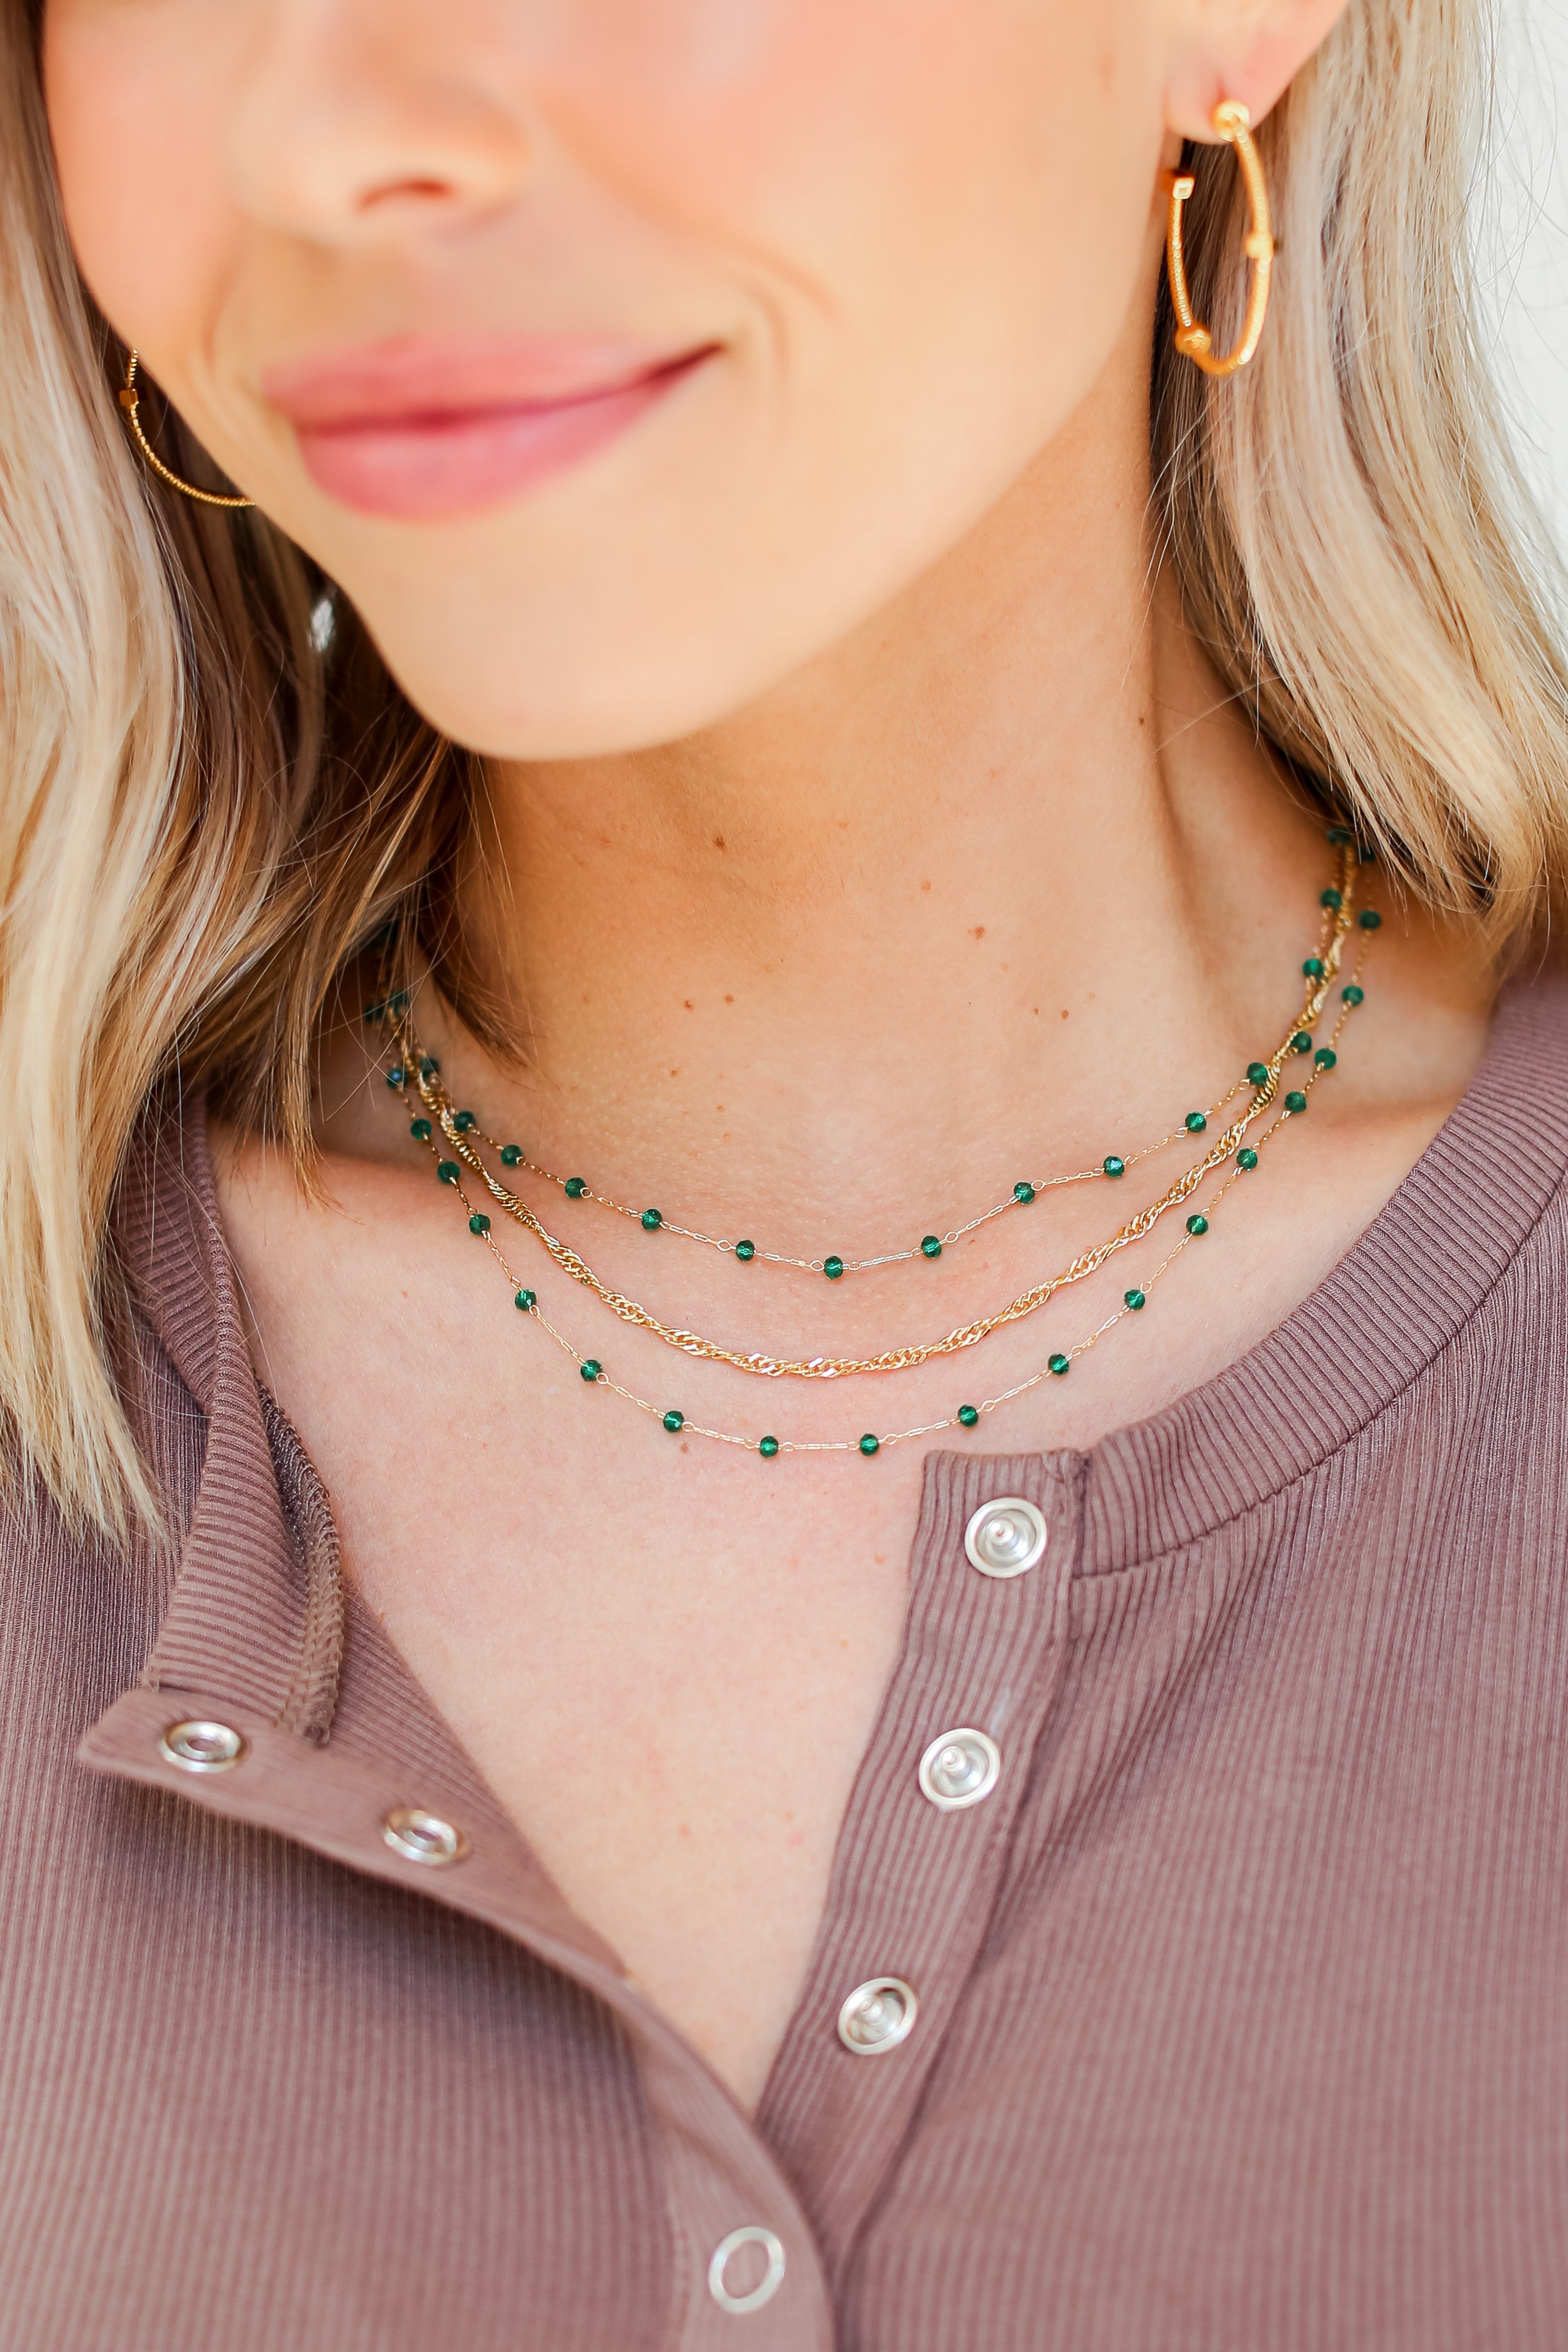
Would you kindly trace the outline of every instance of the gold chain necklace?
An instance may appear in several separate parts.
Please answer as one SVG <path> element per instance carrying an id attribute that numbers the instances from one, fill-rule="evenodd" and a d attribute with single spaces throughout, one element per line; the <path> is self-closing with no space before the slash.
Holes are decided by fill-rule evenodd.
<path id="1" fill-rule="evenodd" d="M 1089 1277 L 1113 1255 L 1147 1235 L 1170 1210 L 1189 1201 L 1205 1179 L 1243 1145 L 1249 1129 L 1274 1104 L 1282 1068 L 1293 1052 L 1310 1047 L 1352 923 L 1350 857 L 1343 865 L 1347 887 L 1332 891 L 1324 953 L 1306 960 L 1308 987 L 1299 1017 L 1266 1065 L 1250 1065 L 1253 1097 L 1217 1142 L 1155 1201 L 1066 1267 L 1028 1288 L 1001 1308 L 926 1342 L 908 1344 L 862 1357 L 820 1356 L 806 1360 L 729 1348 L 670 1324 L 601 1279 L 573 1247 L 549 1232 L 531 1208 L 489 1171 L 472 1139 L 477 1123 L 454 1107 L 440 1084 L 437 1067 L 419 1050 L 406 1007 L 400 1013 L 399 1041 L 414 1081 L 429 1116 L 413 1121 L 414 1135 L 433 1150 L 441 1180 L 456 1186 L 464 1165 L 485 1185 L 495 1204 L 535 1235 L 563 1272 L 593 1292 L 620 1320 L 643 1329 L 685 1355 L 724 1363 L 756 1377 L 821 1380 L 907 1370 L 934 1359 L 974 1347 L 1001 1328 L 1032 1315 L 1060 1290 Z M 436 1127 L 457 1160 L 444 1160 L 434 1139 Z M 470 1209 L 475 1231 L 488 1230 L 486 1213 Z"/>
<path id="2" fill-rule="evenodd" d="M 1019 1181 L 1008 1197 L 956 1227 L 925 1234 L 917 1245 L 850 1260 L 834 1252 L 809 1259 L 760 1248 L 750 1239 L 716 1236 L 666 1217 L 655 1207 L 638 1209 L 594 1189 L 580 1176 L 565 1177 L 526 1156 L 521 1147 L 487 1134 L 471 1111 L 455 1112 L 459 1130 L 497 1152 L 506 1168 L 521 1169 L 555 1187 L 572 1202 L 586 1201 L 637 1223 L 649 1232 L 661 1231 L 735 1257 L 740 1263 L 757 1262 L 822 1274 L 834 1282 L 850 1274 L 922 1258 L 934 1261 L 949 1246 L 992 1221 L 1031 1202 L 1045 1191 L 1087 1182 L 1120 1180 L 1134 1167 L 1186 1136 L 1203 1133 L 1246 1087 L 1260 1084 L 1255 1065 L 1215 1103 L 1187 1113 L 1181 1126 L 1129 1153 L 1106 1155 L 1098 1167 Z M 1348 928 L 1360 858 L 1347 828 L 1330 827 L 1329 842 L 1340 851 L 1339 882 L 1322 892 L 1323 927 L 1317 952 L 1303 964 L 1303 976 L 1323 971 L 1330 951 Z M 411 999 L 405 991 L 367 1008 L 366 1021 L 393 1020 L 398 1057 L 388 1076 L 388 1085 L 403 1091 L 409 1076 L 435 1077 L 439 1067 L 420 1047 L 410 1021 Z M 440 1089 L 427 1106 L 433 1112 L 449 1100 Z"/>
<path id="3" fill-rule="evenodd" d="M 1138 1286 L 1125 1291 L 1121 1305 L 1068 1350 L 1053 1352 L 1045 1366 L 979 1403 L 961 1403 L 954 1412 L 927 1423 L 888 1433 L 867 1432 L 859 1438 L 821 1441 L 749 1435 L 693 1423 L 679 1407 L 663 1407 L 610 1377 L 598 1360 L 586 1356 L 543 1313 L 534 1290 L 517 1286 L 517 1278 L 493 1234 L 489 1217 L 472 1204 L 458 1178 L 454 1188 L 469 1218 L 470 1230 L 482 1237 L 515 1292 L 515 1303 L 574 1363 L 586 1385 L 608 1389 L 674 1435 L 695 1436 L 772 1459 L 782 1454 L 859 1454 L 868 1459 L 893 1446 L 951 1430 L 972 1432 L 981 1419 L 1051 1379 L 1062 1377 L 1113 1328 L 1145 1308 L 1149 1294 L 1192 1244 L 1208 1234 L 1214 1215 L 1242 1175 L 1259 1168 L 1262 1150 L 1291 1122 L 1305 1113 L 1310 1095 L 1323 1076 L 1336 1066 L 1338 1045 L 1351 1013 L 1365 1001 L 1358 976 L 1342 990 L 1341 1007 L 1327 1047 L 1318 1048 L 1301 1088 L 1287 1095 L 1279 1115 L 1259 1132 L 1256 1147 L 1242 1147 L 1225 1180 L 1186 1223 L 1183 1235 Z"/>

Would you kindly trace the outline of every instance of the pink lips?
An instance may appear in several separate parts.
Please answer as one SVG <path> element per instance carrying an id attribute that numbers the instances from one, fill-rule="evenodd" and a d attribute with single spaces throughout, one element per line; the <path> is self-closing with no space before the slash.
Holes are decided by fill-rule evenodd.
<path id="1" fill-rule="evenodd" d="M 265 396 L 292 423 L 306 467 L 319 488 L 359 511 L 408 520 L 454 516 L 517 496 L 591 455 L 625 432 L 715 352 L 712 343 L 673 355 L 624 342 L 539 337 L 488 337 L 445 342 L 396 341 L 280 365 L 264 377 Z"/>

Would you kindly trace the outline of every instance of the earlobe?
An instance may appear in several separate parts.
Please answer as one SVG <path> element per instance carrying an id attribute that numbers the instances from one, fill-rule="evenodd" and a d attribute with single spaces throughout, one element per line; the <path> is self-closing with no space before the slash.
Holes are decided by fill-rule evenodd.
<path id="1" fill-rule="evenodd" d="M 1255 125 L 1270 112 L 1345 13 L 1346 0 L 1176 0 L 1171 64 L 1166 79 L 1165 119 L 1167 129 L 1182 138 L 1212 144 L 1220 138 L 1213 124 L 1216 107 L 1228 98 L 1244 103 Z"/>

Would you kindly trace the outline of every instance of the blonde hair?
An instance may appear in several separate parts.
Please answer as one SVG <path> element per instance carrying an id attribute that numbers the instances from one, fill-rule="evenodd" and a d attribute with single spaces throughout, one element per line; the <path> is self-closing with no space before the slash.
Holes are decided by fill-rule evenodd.
<path id="1" fill-rule="evenodd" d="M 345 964 L 391 917 L 433 944 L 444 866 L 467 820 L 472 775 L 398 693 L 347 608 L 326 629 L 323 583 L 266 519 L 192 508 L 136 467 L 112 397 L 124 360 L 79 285 L 56 195 L 37 65 L 37 0 L 0 0 L 0 1062 L 16 1076 L 0 1175 L 0 1429 L 68 1511 L 118 1533 L 157 1514 L 110 1368 L 119 1286 L 110 1235 L 116 1181 L 161 1080 L 216 1088 L 244 1118 L 268 1124 L 308 1167 L 312 1047 Z M 1355 0 L 1260 133 L 1283 247 L 1263 350 L 1245 378 L 1216 385 L 1174 354 L 1166 318 L 1155 335 L 1152 444 L 1157 533 L 1213 660 L 1284 759 L 1367 832 L 1412 892 L 1462 917 L 1495 953 L 1545 931 L 1568 887 L 1568 688 L 1479 349 L 1464 211 L 1489 81 L 1485 0 Z M 1189 218 L 1194 297 L 1223 338 L 1239 310 L 1241 202 L 1228 150 L 1201 149 Z M 203 481 L 204 458 L 171 418 L 172 462 Z"/>

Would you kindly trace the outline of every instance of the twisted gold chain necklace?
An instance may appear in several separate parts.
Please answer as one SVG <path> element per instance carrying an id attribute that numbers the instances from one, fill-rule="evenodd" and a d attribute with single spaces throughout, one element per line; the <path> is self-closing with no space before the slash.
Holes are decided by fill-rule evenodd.
<path id="1" fill-rule="evenodd" d="M 655 1206 L 635 1207 L 591 1187 L 583 1176 L 563 1176 L 528 1157 L 521 1147 L 487 1134 L 471 1111 L 455 1110 L 457 1134 L 493 1150 L 509 1171 L 520 1169 L 558 1188 L 567 1201 L 591 1203 L 654 1232 L 662 1232 L 730 1255 L 742 1265 L 755 1262 L 822 1274 L 830 1280 L 887 1265 L 941 1257 L 945 1248 L 1051 1190 L 1102 1181 L 1119 1181 L 1136 1165 L 1186 1137 L 1201 1134 L 1246 1089 L 1261 1084 L 1260 1065 L 1255 1064 L 1214 1103 L 1186 1113 L 1182 1124 L 1131 1152 L 1107 1154 L 1096 1167 L 1018 1181 L 1008 1196 L 959 1225 L 924 1235 L 917 1244 L 854 1260 L 833 1251 L 809 1259 L 759 1247 L 750 1238 L 729 1239 L 668 1218 Z M 412 1080 L 434 1118 L 452 1107 L 443 1089 L 421 1083 L 439 1076 L 439 1066 L 420 1048 L 410 1020 L 411 996 L 402 991 L 367 1008 L 366 1020 L 392 1024 L 398 1053 L 388 1074 L 388 1085 L 403 1092 Z M 1301 968 L 1308 980 L 1330 971 L 1329 960 L 1348 928 L 1358 868 L 1362 861 L 1348 828 L 1335 824 L 1327 836 L 1340 854 L 1339 883 L 1322 893 L 1322 926 L 1319 945 Z M 1295 1034 L 1310 1028 L 1311 990 Z"/>
<path id="2" fill-rule="evenodd" d="M 530 1206 L 487 1167 L 476 1145 L 477 1123 L 470 1113 L 455 1108 L 441 1085 L 438 1068 L 420 1049 L 407 1008 L 398 1013 L 397 1046 L 402 1057 L 392 1069 L 405 1094 L 411 1076 L 425 1111 L 413 1122 L 413 1135 L 433 1151 L 441 1181 L 458 1186 L 464 1167 L 480 1181 L 497 1207 L 535 1236 L 564 1273 L 594 1293 L 613 1315 L 688 1356 L 724 1363 L 756 1377 L 819 1380 L 907 1370 L 934 1359 L 973 1348 L 1005 1326 L 1032 1315 L 1060 1290 L 1088 1278 L 1116 1254 L 1150 1234 L 1167 1213 L 1190 1200 L 1207 1176 L 1244 1146 L 1248 1131 L 1274 1105 L 1282 1070 L 1293 1055 L 1309 1051 L 1351 927 L 1354 878 L 1348 856 L 1343 867 L 1347 887 L 1325 892 L 1325 936 L 1321 952 L 1308 958 L 1304 968 L 1307 988 L 1299 1014 L 1267 1063 L 1249 1066 L 1251 1098 L 1216 1142 L 1156 1199 L 1101 1242 L 994 1311 L 927 1341 L 895 1346 L 867 1356 L 784 1357 L 762 1350 L 733 1349 L 669 1323 L 601 1278 L 572 1246 L 549 1232 Z M 488 1231 L 488 1213 L 471 1207 L 470 1222 L 476 1233 Z M 446 1159 L 435 1140 L 437 1129 L 455 1159 Z"/>
<path id="3" fill-rule="evenodd" d="M 1336 1065 L 1338 1045 L 1353 1011 L 1365 1000 L 1363 989 L 1355 981 L 1343 989 L 1339 1013 L 1327 1047 L 1319 1049 L 1300 1089 L 1287 1096 L 1276 1117 L 1259 1131 L 1256 1145 L 1239 1150 L 1224 1181 L 1187 1220 L 1179 1239 L 1137 1286 L 1125 1290 L 1120 1305 L 1067 1349 L 1052 1352 L 1045 1365 L 992 1395 L 967 1403 L 930 1422 L 892 1431 L 867 1431 L 856 1438 L 817 1440 L 731 1431 L 691 1420 L 682 1408 L 651 1400 L 610 1375 L 598 1359 L 585 1355 L 544 1313 L 535 1290 L 522 1286 L 493 1234 L 489 1217 L 475 1207 L 459 1180 L 453 1190 L 469 1217 L 470 1230 L 481 1235 L 514 1293 L 514 1305 L 572 1361 L 585 1385 L 606 1390 L 659 1423 L 669 1435 L 699 1438 L 771 1459 L 782 1454 L 858 1454 L 868 1459 L 891 1447 L 949 1431 L 970 1433 L 983 1419 L 1052 1379 L 1061 1378 L 1113 1328 L 1144 1311 L 1153 1291 L 1192 1244 L 1210 1233 L 1214 1217 L 1240 1177 L 1260 1167 L 1262 1150 L 1306 1109 L 1308 1097 L 1327 1071 Z"/>
<path id="4" fill-rule="evenodd" d="M 869 1457 L 888 1447 L 950 1429 L 970 1431 L 985 1416 L 1051 1379 L 1061 1377 L 1114 1326 L 1145 1309 L 1149 1293 L 1193 1243 L 1209 1233 L 1213 1217 L 1241 1176 L 1260 1167 L 1261 1151 L 1282 1129 L 1305 1113 L 1314 1086 L 1337 1065 L 1339 1042 L 1350 1015 L 1365 1000 L 1358 974 L 1341 990 L 1339 1012 L 1326 1045 L 1313 1040 L 1354 919 L 1367 946 L 1382 919 L 1374 909 L 1352 912 L 1358 856 L 1346 829 L 1334 826 L 1328 837 L 1341 851 L 1341 884 L 1322 895 L 1325 923 L 1321 950 L 1302 965 L 1307 989 L 1298 1023 L 1268 1063 L 1248 1066 L 1251 1098 L 1223 1136 L 1155 1202 L 1102 1243 L 996 1313 L 933 1341 L 862 1359 L 828 1358 L 796 1360 L 731 1349 L 672 1328 L 600 1280 L 576 1252 L 549 1234 L 529 1208 L 486 1167 L 474 1140 L 488 1142 L 472 1114 L 455 1109 L 439 1085 L 439 1066 L 418 1048 L 406 992 L 368 1009 L 367 1017 L 392 1025 L 398 1058 L 387 1079 L 406 1098 L 411 1077 L 424 1108 L 410 1131 L 434 1153 L 439 1180 L 455 1192 L 474 1234 L 483 1239 L 514 1290 L 515 1304 L 571 1359 L 587 1386 L 606 1388 L 674 1434 L 685 1433 L 771 1458 L 782 1453 L 857 1453 Z M 1042 1306 L 1057 1290 L 1088 1277 L 1117 1252 L 1150 1233 L 1169 1209 L 1188 1201 L 1226 1160 L 1232 1162 L 1223 1180 L 1186 1220 L 1182 1236 L 1114 1310 L 1067 1351 L 1054 1351 L 1043 1367 L 998 1393 L 915 1428 L 824 1441 L 746 1435 L 690 1422 L 681 1408 L 659 1405 L 612 1378 L 544 1316 L 535 1291 L 520 1285 L 493 1234 L 491 1216 L 472 1200 L 462 1181 L 465 1169 L 480 1179 L 491 1201 L 541 1242 L 558 1265 L 618 1315 L 682 1351 L 768 1377 L 836 1378 L 854 1373 L 899 1370 L 968 1347 Z M 1311 1066 L 1279 1105 L 1280 1080 L 1291 1056 L 1312 1055 Z M 1191 1114 L 1163 1143 L 1205 1129 L 1208 1114 Z M 525 1164 L 516 1146 L 498 1146 L 505 1165 Z M 1162 1147 L 1156 1143 L 1118 1163 L 1116 1172 Z M 658 1231 L 664 1220 L 640 1213 L 643 1225 Z M 1239 1083 L 1220 1098 L 1221 1109 L 1242 1089 Z M 862 1265 L 915 1256 L 910 1250 Z M 819 1270 L 819 1261 L 776 1260 Z M 458 1159 L 444 1159 L 436 1131 Z M 1019 1186 L 1017 1202 L 1040 1188 Z M 959 1230 L 973 1230 L 998 1209 Z M 1243 1139 L 1257 1124 L 1255 1142 Z"/>

